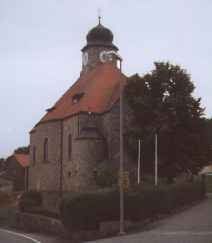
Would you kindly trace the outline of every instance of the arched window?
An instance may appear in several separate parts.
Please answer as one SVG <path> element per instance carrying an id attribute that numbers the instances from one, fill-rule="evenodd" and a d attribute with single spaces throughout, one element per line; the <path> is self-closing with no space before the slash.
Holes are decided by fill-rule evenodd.
<path id="1" fill-rule="evenodd" d="M 68 157 L 70 161 L 72 157 L 72 136 L 70 133 L 68 136 Z"/>
<path id="2" fill-rule="evenodd" d="M 37 147 L 33 146 L 32 151 L 32 157 L 33 165 L 35 165 L 36 161 L 36 148 Z"/>
<path id="3" fill-rule="evenodd" d="M 43 157 L 44 161 L 48 161 L 48 138 L 45 138 L 44 143 L 44 150 Z"/>

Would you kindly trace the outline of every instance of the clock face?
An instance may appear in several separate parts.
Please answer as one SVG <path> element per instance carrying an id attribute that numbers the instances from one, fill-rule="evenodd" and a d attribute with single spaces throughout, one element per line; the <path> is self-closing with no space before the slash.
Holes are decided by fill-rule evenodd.
<path id="1" fill-rule="evenodd" d="M 103 63 L 107 61 L 108 57 L 107 56 L 107 52 L 106 51 L 102 51 L 99 56 L 101 62 L 103 62 Z"/>
<path id="2" fill-rule="evenodd" d="M 86 66 L 88 62 L 88 53 L 86 52 L 84 53 L 83 54 L 83 61 L 82 59 L 83 63 L 83 66 Z"/>

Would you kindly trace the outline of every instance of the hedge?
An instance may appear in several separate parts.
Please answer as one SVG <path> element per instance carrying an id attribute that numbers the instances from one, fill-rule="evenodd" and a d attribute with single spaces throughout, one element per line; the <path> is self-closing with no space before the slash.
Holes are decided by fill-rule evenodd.
<path id="1" fill-rule="evenodd" d="M 31 211 L 34 207 L 40 207 L 42 204 L 42 196 L 40 192 L 36 191 L 27 191 L 29 192 L 24 192 L 21 196 L 18 203 L 19 210 L 22 212 L 27 212 Z"/>
<path id="2" fill-rule="evenodd" d="M 150 186 L 146 187 L 142 186 L 135 189 L 125 194 L 125 219 L 133 221 L 141 221 L 155 216 L 159 214 L 165 214 L 175 209 L 191 203 L 204 197 L 204 192 L 201 180 L 198 180 L 192 183 L 190 182 L 185 182 L 167 186 L 161 186 L 157 188 Z M 67 197 L 63 199 L 60 209 L 61 215 L 61 219 L 65 227 L 70 230 L 83 230 L 96 229 L 99 227 L 99 223 L 105 221 L 110 221 L 119 220 L 119 191 L 112 191 L 114 192 L 94 193 L 88 193 L 73 197 Z"/>

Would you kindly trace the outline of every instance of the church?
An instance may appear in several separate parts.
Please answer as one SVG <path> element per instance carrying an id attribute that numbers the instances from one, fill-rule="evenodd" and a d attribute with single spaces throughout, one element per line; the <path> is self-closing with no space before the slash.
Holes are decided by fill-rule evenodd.
<path id="1" fill-rule="evenodd" d="M 46 113 L 30 132 L 30 157 L 29 180 L 29 189 L 33 190 L 52 191 L 84 191 L 96 189 L 95 176 L 96 168 L 99 162 L 110 161 L 117 169 L 118 174 L 120 147 L 120 137 L 119 133 L 120 129 L 119 115 L 120 111 L 120 89 L 121 85 L 125 85 L 127 78 L 121 71 L 121 58 L 118 53 L 118 48 L 113 42 L 113 33 L 107 28 L 103 26 L 99 17 L 99 22 L 97 26 L 91 29 L 86 36 L 87 41 L 86 45 L 82 48 L 82 68 L 78 79 L 67 91 Z M 129 155 L 125 153 L 125 161 Z"/>

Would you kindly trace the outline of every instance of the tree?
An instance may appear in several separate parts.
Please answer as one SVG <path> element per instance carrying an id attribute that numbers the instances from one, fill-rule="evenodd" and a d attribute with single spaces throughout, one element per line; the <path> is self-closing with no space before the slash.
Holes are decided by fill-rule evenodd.
<path id="1" fill-rule="evenodd" d="M 206 119 L 206 123 L 207 137 L 209 143 L 212 150 L 212 118 L 208 119 Z"/>
<path id="2" fill-rule="evenodd" d="M 193 97 L 193 92 L 195 88 L 190 76 L 186 71 L 179 66 L 161 62 L 155 62 L 155 68 L 152 72 L 141 77 L 137 74 L 129 78 L 125 89 L 125 93 L 128 103 L 131 108 L 133 116 L 133 123 L 128 132 L 129 145 L 131 152 L 135 154 L 133 142 L 139 137 L 143 140 L 144 160 L 144 164 L 146 172 L 152 172 L 153 168 L 154 144 L 154 135 L 157 131 L 159 142 L 159 172 L 161 176 L 165 176 L 171 179 L 181 172 L 186 172 L 197 173 L 203 165 L 207 164 L 211 157 L 211 153 L 206 135 L 206 123 L 204 117 L 204 110 L 201 106 L 201 99 Z"/>

